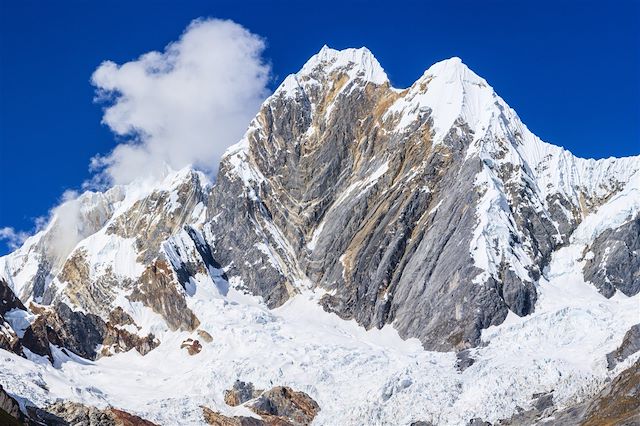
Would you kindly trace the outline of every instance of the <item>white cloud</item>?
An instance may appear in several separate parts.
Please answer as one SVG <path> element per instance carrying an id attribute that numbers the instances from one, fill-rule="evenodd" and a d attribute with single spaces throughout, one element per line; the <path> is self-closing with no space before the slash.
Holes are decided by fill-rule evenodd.
<path id="1" fill-rule="evenodd" d="M 66 257 L 77 243 L 89 234 L 84 228 L 83 224 L 88 221 L 83 216 L 81 196 L 74 190 L 65 190 L 58 204 L 48 212 L 47 216 L 35 218 L 35 229 L 31 232 L 17 231 L 11 227 L 0 228 L 0 241 L 4 240 L 8 248 L 12 251 L 20 248 L 31 235 L 49 229 L 45 247 L 49 254 L 56 260 Z M 87 198 L 91 197 L 93 193 L 88 193 Z"/>
<path id="2" fill-rule="evenodd" d="M 59 261 L 65 258 L 71 252 L 78 242 L 90 235 L 93 232 L 87 232 L 83 233 L 83 226 L 88 222 L 82 213 L 82 199 L 76 191 L 68 190 L 63 193 L 61 199 L 61 203 L 52 209 L 49 214 L 49 221 L 50 231 L 47 238 L 46 245 L 46 249 L 55 261 Z M 87 193 L 87 197 L 91 197 L 91 193 Z M 96 232 L 93 228 L 91 231 Z"/>
<path id="3" fill-rule="evenodd" d="M 154 51 L 143 55 L 136 60 L 120 65 L 110 61 L 103 62 L 94 73 L 91 80 L 97 89 L 97 99 L 108 102 L 102 121 L 117 135 L 127 137 L 128 141 L 119 145 L 108 155 L 92 160 L 92 168 L 102 171 L 98 176 L 106 179 L 111 183 L 127 183 L 142 175 L 162 176 L 168 168 L 179 169 L 190 164 L 209 172 L 215 172 L 220 157 L 226 148 L 239 140 L 268 92 L 267 87 L 271 68 L 261 58 L 265 46 L 262 39 L 234 22 L 214 19 L 192 21 L 178 41 L 168 45 L 163 52 Z"/>
<path id="4" fill-rule="evenodd" d="M 91 168 L 98 172 L 92 182 L 85 183 L 85 187 L 128 183 L 138 177 L 161 177 L 170 169 L 176 170 L 191 164 L 207 172 L 214 173 L 217 169 L 219 158 L 227 147 L 239 141 L 268 92 L 267 86 L 270 76 L 270 68 L 261 57 L 265 46 L 263 40 L 234 22 L 214 19 L 200 19 L 192 22 L 177 41 L 168 45 L 163 52 L 149 52 L 130 62 L 119 65 L 110 61 L 103 62 L 93 74 L 91 80 L 97 91 L 96 99 L 106 103 L 102 121 L 117 135 L 126 139 L 109 154 L 92 159 Z M 96 230 L 85 228 L 84 214 L 81 197 L 76 191 L 65 191 L 59 204 L 51 210 L 47 216 L 36 219 L 35 233 L 52 226 L 46 248 L 55 259 L 64 258 L 79 241 Z M 9 227 L 0 228 L 0 240 L 4 240 L 11 250 L 17 249 L 31 234 Z"/>
<path id="5" fill-rule="evenodd" d="M 21 246 L 24 242 L 29 236 L 27 232 L 17 231 L 11 227 L 2 227 L 0 230 L 0 241 L 5 241 L 7 246 L 10 250 L 14 250 Z"/>

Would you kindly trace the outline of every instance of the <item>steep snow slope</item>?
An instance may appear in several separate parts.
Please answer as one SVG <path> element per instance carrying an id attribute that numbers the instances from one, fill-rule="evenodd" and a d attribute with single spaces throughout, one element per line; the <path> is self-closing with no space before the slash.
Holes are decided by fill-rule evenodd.
<path id="1" fill-rule="evenodd" d="M 63 293 L 69 282 L 61 276 L 70 260 L 79 254 L 88 266 L 87 277 L 95 280 L 108 274 L 122 280 L 136 280 L 144 270 L 144 263 L 136 259 L 146 242 L 139 241 L 145 236 L 143 229 L 147 231 L 156 225 L 165 223 L 175 216 L 187 215 L 180 222 L 197 225 L 202 219 L 204 204 L 194 206 L 182 206 L 180 202 L 181 191 L 191 193 L 183 186 L 192 184 L 194 177 L 206 188 L 209 184 L 207 178 L 201 173 L 186 168 L 180 171 L 169 173 L 163 181 L 140 180 L 125 186 L 117 186 L 103 193 L 87 192 L 77 198 L 66 201 L 54 210 L 50 222 L 46 228 L 29 238 L 21 248 L 6 256 L 0 257 L 0 276 L 6 279 L 14 291 L 26 303 L 32 301 L 50 304 L 58 294 Z M 160 199 L 153 198 L 154 194 L 163 194 L 164 198 Z"/>
<path id="2" fill-rule="evenodd" d="M 9 255 L 0 258 L 0 274 L 7 279 L 15 292 L 24 300 L 41 298 L 51 275 L 56 274 L 76 244 L 80 241 L 98 231 L 112 215 L 116 206 L 122 202 L 124 195 L 121 187 L 115 187 L 104 193 L 86 192 L 77 198 L 66 201 L 54 209 L 53 216 L 46 228 L 26 240 L 22 247 Z"/>

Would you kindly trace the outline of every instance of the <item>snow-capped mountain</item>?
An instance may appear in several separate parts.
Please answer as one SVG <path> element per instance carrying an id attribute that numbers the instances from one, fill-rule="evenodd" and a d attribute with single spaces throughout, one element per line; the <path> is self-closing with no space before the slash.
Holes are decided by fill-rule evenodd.
<path id="1" fill-rule="evenodd" d="M 121 409 L 160 424 L 228 424 L 309 424 L 466 424 L 477 420 L 518 424 L 568 416 L 587 422 L 620 408 L 606 398 L 637 378 L 640 333 L 633 327 L 640 319 L 640 156 L 587 161 L 535 137 L 488 83 L 456 57 L 434 64 L 408 89 L 393 88 L 378 61 L 366 48 L 338 51 L 325 47 L 295 74 L 289 75 L 263 105 L 242 140 L 224 154 L 215 183 L 191 168 L 168 173 L 162 182 L 138 181 L 100 193 L 88 192 L 58 207 L 49 225 L 14 252 L 0 259 L 0 285 L 3 296 L 1 348 L 0 382 L 32 421 L 46 421 L 27 406 L 50 407 L 61 419 L 90 414 L 72 403 Z M 273 407 L 276 393 L 300 409 L 293 416 L 264 410 L 265 397 Z M 237 392 L 249 398 L 232 406 L 224 393 L 238 380 L 252 382 L 265 393 L 238 385 Z"/>

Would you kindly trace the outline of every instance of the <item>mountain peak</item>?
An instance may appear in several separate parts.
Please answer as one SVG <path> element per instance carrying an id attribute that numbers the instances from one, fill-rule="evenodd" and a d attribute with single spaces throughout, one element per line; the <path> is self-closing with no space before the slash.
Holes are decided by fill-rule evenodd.
<path id="1" fill-rule="evenodd" d="M 499 99 L 491 86 L 481 77 L 474 72 L 457 57 L 453 57 L 433 64 L 409 89 L 408 93 L 391 108 L 391 112 L 401 112 L 403 117 L 400 123 L 400 127 L 405 127 L 414 122 L 422 111 L 430 109 L 434 134 L 433 139 L 434 143 L 442 142 L 456 121 L 460 119 L 467 123 L 476 136 L 480 137 L 489 125 L 492 118 L 498 116 L 500 112 L 495 103 Z"/>
<path id="2" fill-rule="evenodd" d="M 63 397 L 95 406 L 117 406 L 164 424 L 244 421 L 224 414 L 259 408 L 274 401 L 294 404 L 299 422 L 322 424 L 397 424 L 420 419 L 448 424 L 469 424 L 469 419 L 513 423 L 565 410 L 553 401 L 585 401 L 596 388 L 633 360 L 620 357 L 634 341 L 640 292 L 640 157 L 617 160 L 581 160 L 536 138 L 489 85 L 456 57 L 436 63 L 406 91 L 392 88 L 374 56 L 365 48 L 338 51 L 325 46 L 298 73 L 290 75 L 258 112 L 241 141 L 222 158 L 215 184 L 189 167 L 138 180 L 102 193 L 88 192 L 54 209 L 52 223 L 12 254 L 0 258 L 0 355 L 4 390 L 40 406 Z M 53 411 L 85 425 L 100 413 L 73 402 Z M 282 383 L 311 392 L 320 404 L 307 400 L 304 392 L 279 387 L 262 393 L 243 380 L 254 380 L 259 388 Z M 544 397 L 544 408 L 522 414 L 515 408 L 537 406 Z M 201 411 L 189 396 L 198 393 Z M 288 417 L 269 416 L 285 424 Z"/>
<path id="3" fill-rule="evenodd" d="M 338 71 L 347 74 L 349 80 L 360 80 L 366 83 L 372 83 L 380 85 L 390 82 L 384 70 L 369 49 L 365 47 L 337 50 L 324 45 L 319 52 L 312 56 L 297 73 L 288 75 L 276 90 L 274 95 L 284 94 L 293 95 L 299 87 L 309 84 L 315 84 L 326 79 L 331 74 Z"/>
<path id="4" fill-rule="evenodd" d="M 384 70 L 369 49 L 365 47 L 357 48 L 349 48 L 341 50 L 337 50 L 324 45 L 318 53 L 314 55 L 307 61 L 298 74 L 299 75 L 304 75 L 312 73 L 320 67 L 326 72 L 331 72 L 335 70 L 343 68 L 353 78 L 360 77 L 367 81 L 378 84 L 383 84 L 389 80 Z"/>
<path id="5" fill-rule="evenodd" d="M 432 65 L 432 67 L 438 67 L 436 66 L 445 67 L 464 67 L 469 68 L 463 62 L 461 58 L 456 56 L 455 56 L 439 61 Z"/>
<path id="6" fill-rule="evenodd" d="M 475 84 L 479 86 L 488 86 L 486 81 L 472 70 L 458 57 L 453 57 L 437 62 L 427 69 L 424 73 L 421 79 L 437 77 L 442 78 L 445 82 L 450 83 L 455 82 Z"/>

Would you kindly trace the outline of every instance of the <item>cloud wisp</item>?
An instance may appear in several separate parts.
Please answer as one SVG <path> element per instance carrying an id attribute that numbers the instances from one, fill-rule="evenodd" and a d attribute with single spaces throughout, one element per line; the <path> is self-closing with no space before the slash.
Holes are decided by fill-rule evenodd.
<path id="1" fill-rule="evenodd" d="M 14 250 L 20 247 L 24 242 L 30 235 L 29 233 L 18 231 L 11 227 L 2 227 L 0 230 L 0 241 L 4 241 L 6 245 L 10 250 Z"/>
<path id="2" fill-rule="evenodd" d="M 97 176 L 111 184 L 124 184 L 142 176 L 160 177 L 169 169 L 177 170 L 190 164 L 212 174 L 217 170 L 218 162 L 225 149 L 239 140 L 268 93 L 267 85 L 270 77 L 270 67 L 262 58 L 265 45 L 263 40 L 240 25 L 231 21 L 212 19 L 199 19 L 192 22 L 177 41 L 168 45 L 163 52 L 149 52 L 132 61 L 119 65 L 110 61 L 103 62 L 92 75 L 91 82 L 96 88 L 97 100 L 106 103 L 102 121 L 116 134 L 126 141 L 118 145 L 108 155 L 95 157 L 92 161 L 92 169 L 98 172 Z"/>

